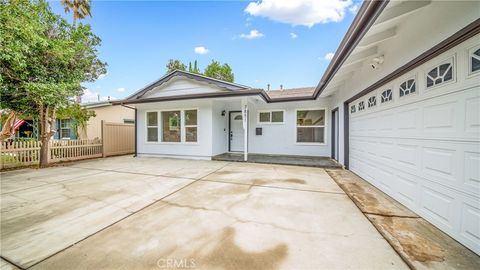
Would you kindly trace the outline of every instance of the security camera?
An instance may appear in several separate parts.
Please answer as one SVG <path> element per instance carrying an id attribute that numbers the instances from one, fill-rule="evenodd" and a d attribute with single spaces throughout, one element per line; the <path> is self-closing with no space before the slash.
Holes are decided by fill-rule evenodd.
<path id="1" fill-rule="evenodd" d="M 370 65 L 372 69 L 377 69 L 383 64 L 384 60 L 384 56 L 382 55 L 377 57 L 376 57 L 372 59 L 372 61 Z"/>

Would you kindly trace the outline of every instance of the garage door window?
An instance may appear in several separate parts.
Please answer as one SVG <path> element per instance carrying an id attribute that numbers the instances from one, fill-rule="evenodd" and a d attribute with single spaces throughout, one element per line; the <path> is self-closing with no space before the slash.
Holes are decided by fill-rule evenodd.
<path id="1" fill-rule="evenodd" d="M 360 101 L 362 102 L 359 102 L 358 107 L 358 111 L 361 111 L 365 109 L 365 105 L 364 101 Z"/>
<path id="2" fill-rule="evenodd" d="M 391 89 L 386 89 L 388 90 L 383 91 L 381 95 L 381 102 L 382 104 L 387 102 L 392 101 L 393 98 L 392 91 Z"/>
<path id="3" fill-rule="evenodd" d="M 371 96 L 368 100 L 368 108 L 370 108 L 376 106 L 376 96 Z"/>
<path id="4" fill-rule="evenodd" d="M 296 117 L 296 143 L 325 143 L 325 110 L 297 110 Z"/>
<path id="5" fill-rule="evenodd" d="M 475 48 L 471 50 L 470 61 L 470 71 L 471 73 L 480 72 L 480 48 L 478 47 Z"/>
<path id="6" fill-rule="evenodd" d="M 427 88 L 428 88 L 453 80 L 453 64 L 451 59 L 449 62 L 441 64 L 437 66 L 430 70 L 427 74 Z"/>
<path id="7" fill-rule="evenodd" d="M 356 112 L 356 106 L 354 105 L 353 104 L 350 108 L 351 115 L 352 114 Z"/>
<path id="8" fill-rule="evenodd" d="M 399 96 L 402 97 L 409 95 L 416 92 L 416 84 L 415 79 L 410 79 L 400 84 L 399 90 Z"/>

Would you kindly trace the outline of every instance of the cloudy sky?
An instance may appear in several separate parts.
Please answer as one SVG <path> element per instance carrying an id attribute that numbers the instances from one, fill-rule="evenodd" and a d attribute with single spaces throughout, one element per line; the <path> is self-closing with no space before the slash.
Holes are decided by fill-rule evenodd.
<path id="1" fill-rule="evenodd" d="M 235 82 L 264 89 L 268 83 L 277 89 L 281 83 L 287 88 L 315 86 L 318 82 L 350 24 L 361 2 L 357 0 L 273 0 L 247 1 L 105 1 L 94 0 L 92 6 L 92 17 L 82 21 L 92 25 L 94 31 L 102 40 L 102 45 L 99 49 L 101 59 L 108 63 L 107 74 L 95 82 L 83 84 L 87 88 L 83 101 L 95 101 L 99 95 L 103 100 L 108 96 L 115 98 L 123 98 L 164 75 L 166 70 L 165 65 L 170 58 L 179 59 L 186 63 L 197 60 L 201 70 L 214 59 L 231 65 L 235 75 Z M 53 11 L 71 20 L 71 14 L 65 14 L 58 0 L 51 2 Z"/>

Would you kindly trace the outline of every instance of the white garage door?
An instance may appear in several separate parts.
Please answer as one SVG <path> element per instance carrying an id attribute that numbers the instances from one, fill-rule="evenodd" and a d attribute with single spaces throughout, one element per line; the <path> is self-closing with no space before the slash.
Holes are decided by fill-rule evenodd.
<path id="1" fill-rule="evenodd" d="M 467 62 L 467 53 L 454 55 L 438 64 L 440 76 L 435 76 L 435 72 L 429 73 L 435 66 L 426 65 L 402 78 L 349 104 L 350 122 L 349 138 L 350 148 L 349 165 L 351 170 L 432 223 L 439 228 L 480 255 L 480 85 L 480 76 L 466 72 Z M 440 84 L 427 87 L 431 83 L 436 81 Z M 453 72 L 444 73 L 450 67 Z M 466 65 L 457 69 L 462 63 Z M 458 59 L 461 55 L 466 59 Z M 440 66 L 445 63 L 450 66 Z M 428 79 L 427 74 L 433 77 Z"/>

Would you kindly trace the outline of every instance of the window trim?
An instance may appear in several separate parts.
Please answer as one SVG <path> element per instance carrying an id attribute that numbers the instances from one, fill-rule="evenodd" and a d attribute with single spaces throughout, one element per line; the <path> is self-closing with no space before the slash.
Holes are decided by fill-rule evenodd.
<path id="1" fill-rule="evenodd" d="M 423 80 L 424 85 L 423 90 L 428 91 L 451 84 L 456 83 L 457 79 L 456 72 L 457 72 L 456 63 L 456 54 L 447 57 L 441 58 L 444 60 L 437 61 L 433 64 L 423 69 L 424 73 L 424 82 Z M 435 84 L 432 86 L 428 87 L 427 84 L 428 78 L 428 74 L 432 69 L 437 68 L 441 65 L 447 63 L 451 63 L 452 65 L 452 79 L 448 81 L 437 84 Z"/>
<path id="2" fill-rule="evenodd" d="M 480 75 L 480 70 L 474 71 L 471 70 L 472 64 L 472 58 L 473 52 L 480 48 L 480 44 L 477 44 L 473 46 L 467 48 L 467 61 L 466 61 L 468 65 L 467 68 L 468 72 L 467 73 L 467 78 L 478 76 Z"/>
<path id="3" fill-rule="evenodd" d="M 260 125 L 280 125 L 285 124 L 285 120 L 286 110 L 284 109 L 269 109 L 267 110 L 257 110 L 257 124 Z M 283 114 L 283 121 L 281 122 L 272 122 L 272 113 L 275 112 L 282 112 Z M 269 113 L 270 115 L 270 121 L 268 122 L 261 122 L 260 119 L 260 113 Z"/>
<path id="4" fill-rule="evenodd" d="M 328 145 L 327 126 L 328 128 L 328 108 L 324 107 L 319 107 L 317 108 L 299 108 L 295 109 L 294 124 L 294 144 L 297 145 L 303 145 L 308 146 L 306 145 L 319 146 Z M 323 110 L 325 119 L 324 120 L 324 125 L 322 126 L 297 126 L 297 112 L 300 111 L 308 111 L 310 110 Z M 298 142 L 297 139 L 297 128 L 300 127 L 323 127 L 324 129 L 324 142 L 320 143 L 312 142 Z"/>
<path id="5" fill-rule="evenodd" d="M 173 108 L 158 110 L 149 110 L 145 111 L 145 138 L 144 143 L 147 144 L 174 145 L 198 145 L 200 140 L 200 130 L 199 119 L 200 111 L 198 107 L 193 108 Z M 181 138 L 180 142 L 166 142 L 162 140 L 163 136 L 162 135 L 163 130 L 163 126 L 160 124 L 162 120 L 162 112 L 168 112 L 170 111 L 180 111 L 181 117 L 181 122 L 180 126 L 181 134 Z M 186 142 L 185 123 L 185 111 L 190 110 L 197 110 L 197 142 Z M 159 122 L 157 127 L 158 129 L 158 141 L 147 141 L 148 134 L 147 117 L 147 113 L 156 111 Z M 191 125 L 186 126 L 189 127 L 196 127 Z M 150 126 L 153 127 L 155 126 Z"/>

